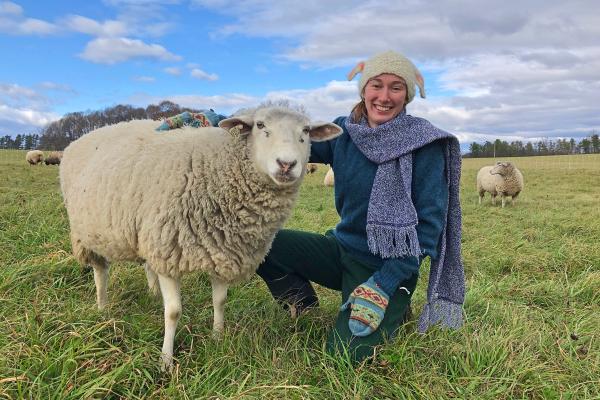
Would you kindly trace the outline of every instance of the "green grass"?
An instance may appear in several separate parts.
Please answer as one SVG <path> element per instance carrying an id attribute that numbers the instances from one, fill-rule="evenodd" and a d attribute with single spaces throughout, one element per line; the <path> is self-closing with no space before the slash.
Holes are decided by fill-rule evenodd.
<path id="1" fill-rule="evenodd" d="M 142 269 L 132 264 L 113 265 L 109 290 L 110 307 L 102 313 L 96 310 L 93 277 L 89 270 L 78 265 L 70 254 L 67 219 L 59 190 L 57 166 L 28 166 L 21 151 L 0 151 L 0 398 L 79 399 L 83 398 L 290 399 L 600 399 L 600 156 L 570 156 L 523 158 L 513 160 L 525 175 L 526 187 L 515 206 L 491 207 L 489 197 L 478 207 L 474 180 L 479 167 L 493 162 L 488 159 L 464 159 L 461 195 L 463 210 L 463 251 L 468 287 L 465 306 L 466 324 L 457 332 L 434 329 L 423 335 L 416 334 L 413 321 L 404 327 L 396 340 L 381 348 L 373 362 L 352 367 L 345 358 L 333 359 L 323 352 L 325 339 L 340 303 L 339 293 L 318 287 L 322 307 L 294 321 L 272 301 L 265 285 L 257 278 L 230 289 L 226 309 L 226 331 L 221 341 L 211 338 L 212 315 L 210 285 L 204 277 L 190 274 L 183 281 L 183 314 L 175 340 L 177 367 L 172 375 L 160 374 L 158 363 L 163 327 L 161 301 L 149 295 Z M 333 204 L 333 189 L 322 186 L 324 166 L 307 177 L 288 227 L 323 232 L 335 225 L 338 219 Z M 429 268 L 424 265 L 414 301 L 415 312 L 422 307 Z"/>

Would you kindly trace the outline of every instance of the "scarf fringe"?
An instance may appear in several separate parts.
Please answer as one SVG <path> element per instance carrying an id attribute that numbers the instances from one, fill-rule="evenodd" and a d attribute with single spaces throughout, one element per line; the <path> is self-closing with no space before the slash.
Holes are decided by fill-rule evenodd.
<path id="1" fill-rule="evenodd" d="M 417 257 L 421 255 L 421 251 L 415 226 L 401 227 L 395 227 L 367 224 L 367 236 L 369 249 L 374 254 L 378 254 L 383 258 L 399 258 L 407 256 L 415 256 Z"/>
<path id="2" fill-rule="evenodd" d="M 426 304 L 419 318 L 418 325 L 418 331 L 421 333 L 425 333 L 429 327 L 439 324 L 443 327 L 453 329 L 457 329 L 461 327 L 463 323 L 463 311 L 462 304 L 458 304 L 444 299 L 437 298 Z"/>

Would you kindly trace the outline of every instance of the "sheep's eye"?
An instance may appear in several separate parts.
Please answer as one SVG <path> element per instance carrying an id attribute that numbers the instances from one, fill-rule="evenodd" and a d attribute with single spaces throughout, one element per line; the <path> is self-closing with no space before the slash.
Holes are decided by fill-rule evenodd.
<path id="1" fill-rule="evenodd" d="M 259 129 L 263 129 L 265 125 L 264 124 L 262 121 L 257 121 L 256 123 L 256 127 Z"/>
<path id="2" fill-rule="evenodd" d="M 309 134 L 310 132 L 310 128 L 306 126 L 306 127 L 303 128 L 302 132 L 305 134 Z"/>

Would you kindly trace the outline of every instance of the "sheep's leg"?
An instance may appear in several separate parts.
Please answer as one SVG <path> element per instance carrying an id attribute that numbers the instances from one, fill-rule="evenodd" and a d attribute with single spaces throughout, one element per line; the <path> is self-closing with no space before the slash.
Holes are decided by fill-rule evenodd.
<path id="1" fill-rule="evenodd" d="M 103 310 L 107 303 L 107 289 L 109 273 L 109 266 L 108 262 L 104 259 L 98 259 L 90 263 L 93 269 L 94 273 L 94 280 L 96 288 L 97 305 L 99 310 Z"/>
<path id="2" fill-rule="evenodd" d="M 172 370 L 173 351 L 174 341 L 177 326 L 182 310 L 180 290 L 180 280 L 163 275 L 158 274 L 158 278 L 163 299 L 164 305 L 165 332 L 162 350 L 161 365 L 161 370 Z"/>
<path id="3" fill-rule="evenodd" d="M 495 194 L 491 194 L 492 198 L 492 205 L 494 205 L 495 207 L 496 203 L 496 196 Z"/>
<path id="4" fill-rule="evenodd" d="M 511 202 L 511 205 L 515 205 L 516 200 L 520 192 L 518 192 L 516 193 L 512 196 Z"/>
<path id="5" fill-rule="evenodd" d="M 213 335 L 218 337 L 222 333 L 224 326 L 224 307 L 227 295 L 228 285 L 224 282 L 215 278 L 211 278 L 212 290 L 212 296 L 214 317 L 213 324 Z"/>
<path id="6" fill-rule="evenodd" d="M 506 196 L 503 194 L 501 194 L 501 200 L 502 208 L 506 207 L 505 206 L 506 200 Z"/>
<path id="7" fill-rule="evenodd" d="M 478 204 L 481 205 L 482 203 L 482 201 L 484 197 L 484 193 L 480 192 L 479 195 L 479 199 Z"/>
<path id="8" fill-rule="evenodd" d="M 149 289 L 152 294 L 156 296 L 160 295 L 160 291 L 158 279 L 158 275 L 151 269 L 147 263 L 145 263 L 144 268 L 146 275 L 147 280 Z"/>

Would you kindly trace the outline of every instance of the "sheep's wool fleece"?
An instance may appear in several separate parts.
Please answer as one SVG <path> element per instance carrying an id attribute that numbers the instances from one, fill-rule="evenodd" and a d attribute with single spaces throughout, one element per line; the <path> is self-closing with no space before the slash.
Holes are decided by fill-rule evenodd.
<path id="1" fill-rule="evenodd" d="M 477 185 L 478 191 L 482 189 L 489 192 L 495 196 L 495 195 L 504 193 L 505 195 L 512 196 L 519 193 L 523 190 L 524 183 L 523 174 L 514 166 L 506 169 L 510 172 L 506 175 L 494 174 L 490 174 L 490 172 L 495 166 L 486 166 L 481 168 L 477 175 Z"/>
<path id="2" fill-rule="evenodd" d="M 233 138 L 219 128 L 187 128 L 158 135 L 154 132 L 159 123 L 155 121 L 132 121 L 102 128 L 86 135 L 74 142 L 65 150 L 61 170 L 61 186 L 69 218 L 74 255 L 83 263 L 96 254 L 111 260 L 145 260 L 154 272 L 175 277 L 185 272 L 200 270 L 229 283 L 246 279 L 251 276 L 268 251 L 275 234 L 288 216 L 297 194 L 297 186 L 280 188 L 268 178 L 258 173 L 249 159 L 245 137 Z"/>

